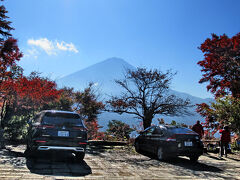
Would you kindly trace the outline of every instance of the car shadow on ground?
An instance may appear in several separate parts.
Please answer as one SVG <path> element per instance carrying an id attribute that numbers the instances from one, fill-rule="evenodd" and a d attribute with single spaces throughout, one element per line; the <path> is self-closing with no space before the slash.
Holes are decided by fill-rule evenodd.
<path id="1" fill-rule="evenodd" d="M 213 164 L 206 164 L 199 161 L 195 162 L 190 161 L 188 158 L 182 157 L 175 157 L 173 158 L 169 158 L 163 161 L 162 162 L 174 165 L 175 166 L 177 166 L 194 171 L 198 171 L 215 172 L 222 172 L 223 170 L 218 167 L 217 167 Z M 145 153 L 144 155 L 147 156 L 153 160 L 157 160 L 156 156 L 150 155 Z"/>
<path id="2" fill-rule="evenodd" d="M 92 171 L 88 164 L 83 160 L 84 161 L 77 161 L 73 154 L 71 153 L 67 153 L 57 152 L 53 153 L 45 152 L 36 152 L 33 156 L 29 157 L 29 153 L 26 151 L 15 151 L 10 148 L 8 148 L 1 151 L 0 152 L 0 156 L 4 157 L 1 162 L 2 163 L 6 164 L 10 164 L 17 168 L 25 168 L 27 167 L 31 173 L 33 173 L 43 175 L 67 176 L 85 176 L 93 173 L 92 172 Z"/>
<path id="3" fill-rule="evenodd" d="M 27 155 L 26 160 L 26 165 L 30 172 L 37 174 L 44 175 L 65 176 L 85 176 L 93 173 L 90 167 L 84 160 L 78 162 L 72 153 L 52 152 L 38 152 L 37 155 L 29 157 Z"/>
<path id="4" fill-rule="evenodd" d="M 221 158 L 218 157 L 218 155 L 214 156 L 209 154 L 206 154 L 206 156 L 212 159 L 216 160 L 227 161 L 225 159 Z"/>
<path id="5" fill-rule="evenodd" d="M 239 163 L 240 160 L 235 158 L 229 157 L 227 158 L 235 161 L 238 161 Z"/>
<path id="6" fill-rule="evenodd" d="M 189 169 L 193 171 L 200 171 L 217 172 L 222 172 L 223 170 L 213 165 L 202 163 L 198 161 L 199 162 L 192 162 L 189 160 L 185 158 L 181 157 L 179 157 L 171 159 L 164 161 L 175 166 L 179 166 L 185 168 L 185 169 Z"/>
<path id="7" fill-rule="evenodd" d="M 115 148 L 111 146 L 88 146 L 86 150 L 87 153 L 95 156 L 102 156 L 100 155 L 108 150 L 111 150 Z"/>

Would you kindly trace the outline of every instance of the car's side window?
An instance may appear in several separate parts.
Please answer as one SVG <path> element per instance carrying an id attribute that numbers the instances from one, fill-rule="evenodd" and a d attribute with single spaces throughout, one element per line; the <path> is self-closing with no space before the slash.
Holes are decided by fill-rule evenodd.
<path id="1" fill-rule="evenodd" d="M 161 128 L 160 127 L 156 127 L 154 131 L 153 132 L 154 135 L 158 135 L 163 136 L 163 132 Z"/>
<path id="2" fill-rule="evenodd" d="M 155 129 L 155 127 L 151 127 L 153 128 L 148 129 L 144 134 L 148 136 L 148 135 L 152 135 Z"/>

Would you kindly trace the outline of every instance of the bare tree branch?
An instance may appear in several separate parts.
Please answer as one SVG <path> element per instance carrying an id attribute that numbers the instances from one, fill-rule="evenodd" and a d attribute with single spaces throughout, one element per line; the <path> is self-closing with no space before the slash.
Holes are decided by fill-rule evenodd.
<path id="1" fill-rule="evenodd" d="M 160 70 L 154 69 L 147 70 L 146 68 L 137 68 L 137 70 L 127 70 L 125 75 L 125 79 L 115 81 L 119 86 L 123 88 L 124 91 L 125 92 L 118 96 L 112 96 L 110 100 L 107 103 L 106 107 L 106 111 L 119 113 L 120 114 L 124 113 L 131 114 L 135 115 L 143 120 L 144 128 L 150 127 L 153 117 L 157 114 L 168 115 L 178 115 L 189 114 L 188 109 L 190 103 L 188 99 L 184 100 L 173 95 L 168 94 L 170 82 L 175 74 L 169 70 L 165 73 L 161 72 Z"/>

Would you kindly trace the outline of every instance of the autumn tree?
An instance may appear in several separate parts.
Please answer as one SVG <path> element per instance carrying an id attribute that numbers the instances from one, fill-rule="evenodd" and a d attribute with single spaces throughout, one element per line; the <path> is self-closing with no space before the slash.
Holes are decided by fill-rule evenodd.
<path id="1" fill-rule="evenodd" d="M 240 120 L 235 111 L 239 109 L 240 87 L 240 33 L 230 38 L 226 35 L 218 36 L 212 33 L 212 38 L 206 39 L 204 43 L 201 44 L 200 49 L 204 54 L 204 59 L 197 63 L 202 67 L 203 76 L 198 83 L 210 82 L 207 86 L 207 90 L 210 90 L 214 94 L 216 101 L 210 105 L 203 103 L 198 105 L 197 110 L 205 119 L 205 123 L 206 127 L 211 128 L 216 130 L 225 125 L 229 125 L 235 132 L 239 133 L 239 124 Z"/>
<path id="2" fill-rule="evenodd" d="M 54 101 L 60 97 L 61 91 L 56 89 L 56 83 L 46 78 L 40 77 L 39 73 L 33 72 L 27 77 L 23 76 L 19 78 L 15 79 L 8 80 L 1 83 L 1 87 L 6 93 L 3 98 L 6 103 L 5 113 L 3 117 L 2 122 L 10 138 L 15 138 L 22 135 L 22 129 L 24 129 L 26 125 L 27 120 L 28 120 L 37 112 L 43 109 L 44 105 Z"/>
<path id="3" fill-rule="evenodd" d="M 0 6 L 0 83 L 5 80 L 12 77 L 14 74 L 14 68 L 16 71 L 17 66 L 16 62 L 19 61 L 22 56 L 22 54 L 19 49 L 17 44 L 17 40 L 13 38 L 10 32 L 10 31 L 14 29 L 15 28 L 11 27 L 11 22 L 7 19 L 10 18 L 6 15 L 8 11 L 7 12 L 5 8 L 2 4 L 2 6 Z M 1 92 L 0 90 L 1 95 L 3 94 L 2 90 Z"/>
<path id="4" fill-rule="evenodd" d="M 73 110 L 79 113 L 83 118 L 88 129 L 89 140 L 90 139 L 99 139 L 103 137 L 103 134 L 98 132 L 99 131 L 99 127 L 97 119 L 98 114 L 100 114 L 104 107 L 104 104 L 100 101 L 98 100 L 98 96 L 95 90 L 94 89 L 93 83 L 90 83 L 89 86 L 82 91 L 75 92 L 74 103 L 74 105 Z"/>
<path id="5" fill-rule="evenodd" d="M 204 59 L 198 62 L 202 69 L 200 70 L 203 72 L 203 76 L 198 83 L 210 82 L 207 86 L 207 90 L 209 90 L 217 97 L 224 95 L 230 94 L 234 97 L 239 97 L 240 93 L 240 37 L 240 33 L 230 38 L 226 35 L 218 36 L 216 34 L 212 34 L 212 38 L 206 39 L 204 43 L 201 44 L 200 49 L 204 55 Z"/>
<path id="6" fill-rule="evenodd" d="M 169 93 L 169 86 L 172 79 L 174 75 L 170 70 L 164 73 L 159 70 L 155 69 L 148 70 L 145 68 L 137 68 L 137 70 L 128 70 L 125 74 L 125 78 L 122 80 L 116 80 L 116 83 L 123 89 L 123 93 L 118 96 L 114 96 L 106 103 L 108 104 L 106 110 L 108 111 L 115 112 L 120 114 L 125 113 L 134 115 L 143 121 L 144 130 L 145 129 L 150 126 L 155 115 L 159 114 L 162 115 L 178 116 L 179 115 L 189 114 L 188 109 L 190 105 L 189 99 L 184 100 L 175 96 L 175 95 Z"/>
<path id="7" fill-rule="evenodd" d="M 51 109 L 67 111 L 72 111 L 72 107 L 74 106 L 75 93 L 73 88 L 65 87 L 59 90 L 61 91 L 59 98 L 56 99 L 56 100 L 44 105 L 43 109 Z"/>
<path id="8" fill-rule="evenodd" d="M 16 62 L 19 61 L 22 56 L 17 44 L 17 40 L 11 37 L 13 35 L 9 32 L 15 28 L 11 27 L 11 22 L 7 20 L 9 16 L 6 16 L 7 12 L 4 6 L 2 6 L 4 5 L 0 6 L 0 97 L 1 111 L 3 112 L 6 107 L 6 102 L 4 96 L 6 95 L 6 91 L 4 91 L 1 87 L 2 82 L 7 81 L 10 79 L 13 79 L 16 74 L 20 74 L 22 73 L 22 69 L 18 66 L 17 66 Z M 2 112 L 1 114 L 0 121 L 2 120 Z"/>
<path id="9" fill-rule="evenodd" d="M 11 27 L 11 23 L 12 22 L 8 21 L 7 11 L 3 5 L 1 5 L 0 8 L 0 85 L 1 85 L 2 82 L 6 81 L 14 76 L 14 72 L 18 69 L 19 69 L 16 63 L 18 61 L 19 61 L 22 56 L 17 44 L 17 40 L 13 38 L 12 38 L 10 31 L 14 29 L 15 28 Z M 3 113 L 6 108 L 6 102 L 2 99 L 5 95 L 5 91 L 3 91 L 0 86 L 0 111 L 1 109 L 0 123 L 0 139 L 1 145 L 0 143 L 0 148 L 2 147 L 4 143 L 3 134 L 2 117 Z"/>

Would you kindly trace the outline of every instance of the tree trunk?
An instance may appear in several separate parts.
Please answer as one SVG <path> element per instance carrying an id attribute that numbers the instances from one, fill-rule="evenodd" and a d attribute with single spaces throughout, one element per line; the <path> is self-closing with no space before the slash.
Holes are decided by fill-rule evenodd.
<path id="1" fill-rule="evenodd" d="M 144 118 L 143 121 L 143 125 L 144 129 L 145 129 L 151 126 L 152 118 Z"/>

